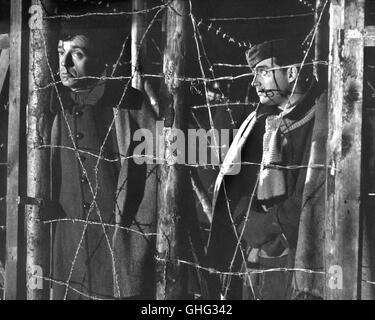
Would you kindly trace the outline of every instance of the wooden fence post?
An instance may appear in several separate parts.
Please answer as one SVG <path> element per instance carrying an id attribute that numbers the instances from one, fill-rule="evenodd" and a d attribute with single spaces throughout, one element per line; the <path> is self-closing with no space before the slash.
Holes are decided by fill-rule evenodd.
<path id="1" fill-rule="evenodd" d="M 19 277 L 20 271 L 19 255 L 23 253 L 19 245 L 20 231 L 20 223 L 23 224 L 18 204 L 19 189 L 20 141 L 21 119 L 21 110 L 26 106 L 21 103 L 21 84 L 23 84 L 21 72 L 21 62 L 23 38 L 22 34 L 23 22 L 23 0 L 15 0 L 11 2 L 10 27 L 10 60 L 9 97 L 8 140 L 7 183 L 6 210 L 7 214 L 6 221 L 6 259 L 5 270 L 4 299 L 9 300 L 14 300 L 20 297 L 17 289 L 20 281 Z"/>
<path id="2" fill-rule="evenodd" d="M 143 40 L 142 49 L 139 49 L 140 42 L 143 36 L 146 29 L 146 21 L 145 14 L 132 14 L 131 31 L 131 60 L 132 64 L 131 69 L 131 74 L 133 77 L 131 81 L 131 85 L 135 88 L 142 90 L 141 74 L 138 71 L 138 65 L 140 64 L 145 52 L 144 50 L 145 40 Z M 127 121 L 124 115 L 120 113 L 115 112 L 115 125 L 118 142 L 120 149 L 120 153 L 123 163 L 126 151 L 122 149 L 125 144 L 126 145 L 125 137 L 122 129 L 127 125 Z M 132 0 L 132 11 L 137 11 L 142 10 L 147 8 L 146 0 Z"/>
<path id="3" fill-rule="evenodd" d="M 132 71 L 132 75 L 134 74 L 132 81 L 132 86 L 138 89 L 142 89 L 141 76 L 141 72 L 139 72 L 139 67 L 142 63 L 145 55 L 145 45 L 146 41 L 144 39 L 142 44 L 140 42 L 145 32 L 147 20 L 145 14 L 133 14 L 132 17 L 131 40 L 131 53 Z M 132 11 L 136 11 L 143 10 L 147 8 L 145 0 L 132 0 Z"/>
<path id="4" fill-rule="evenodd" d="M 9 64 L 9 50 L 10 52 L 9 45 L 9 35 L 7 34 L 1 34 L 0 37 L 0 93 L 2 92 L 4 83 L 7 75 L 8 74 Z"/>
<path id="5" fill-rule="evenodd" d="M 325 5 L 325 0 L 316 0 L 315 13 L 315 23 L 319 23 L 317 32 L 315 38 L 315 61 L 326 61 L 328 58 L 328 29 L 329 31 L 328 22 L 329 19 L 328 14 L 328 5 Z M 328 77 L 327 74 L 327 66 L 319 64 L 314 64 L 314 74 L 319 83 L 319 88 L 327 88 Z M 320 15 L 321 16 L 320 23 L 319 20 Z M 322 14 L 322 9 L 324 11 Z"/>
<path id="6" fill-rule="evenodd" d="M 375 97 L 374 91 L 372 86 L 375 82 L 375 74 L 370 66 L 375 65 L 375 29 L 374 20 L 370 19 L 367 21 L 373 25 L 365 25 L 365 47 L 367 47 L 365 51 L 365 66 L 364 83 L 365 91 L 363 117 L 363 131 L 362 138 L 363 144 L 362 159 L 362 175 L 363 179 L 362 186 L 362 210 L 361 235 L 363 240 L 361 244 L 362 246 L 361 274 L 362 278 L 361 300 L 375 300 L 375 287 L 373 283 L 375 276 L 375 232 L 375 217 L 374 213 L 375 207 L 375 164 L 374 160 L 375 154 L 375 111 L 374 107 Z M 368 15 L 371 11 L 366 8 L 366 12 Z"/>
<path id="7" fill-rule="evenodd" d="M 43 223 L 48 217 L 48 202 L 50 198 L 50 148 L 40 148 L 41 145 L 50 145 L 50 131 L 51 119 L 49 115 L 49 109 L 52 89 L 40 89 L 53 81 L 50 72 L 50 65 L 54 65 L 51 58 L 57 55 L 49 54 L 49 50 L 56 51 L 56 47 L 51 40 L 48 20 L 44 20 L 45 10 L 51 9 L 51 1 L 42 1 L 44 8 L 42 9 L 39 0 L 33 0 L 29 13 L 33 16 L 30 20 L 29 67 L 29 96 L 28 119 L 27 150 L 27 197 L 25 202 L 26 206 L 27 246 L 27 300 L 41 300 L 49 299 L 50 282 L 43 277 L 50 277 L 50 245 L 51 241 L 50 226 Z"/>
<path id="8" fill-rule="evenodd" d="M 177 158 L 174 148 L 178 145 L 178 154 L 185 146 L 184 142 L 180 140 L 181 136 L 176 139 L 177 131 L 185 133 L 188 121 L 184 95 L 184 86 L 182 81 L 178 79 L 184 76 L 184 63 L 186 48 L 187 0 L 175 0 L 166 10 L 164 20 L 166 24 L 166 37 L 163 62 L 164 82 L 164 92 L 161 107 L 161 115 L 164 120 L 163 138 L 160 144 L 160 156 L 165 162 L 159 166 L 159 180 L 158 191 L 159 195 L 158 202 L 157 242 L 156 285 L 156 299 L 161 300 L 181 299 L 185 289 L 184 267 L 176 261 L 180 258 L 187 235 L 186 231 L 182 226 L 182 221 L 184 206 L 184 188 L 189 185 L 188 172 L 187 167 L 182 164 L 176 164 Z"/>
<path id="9" fill-rule="evenodd" d="M 325 228 L 325 268 L 326 276 L 325 299 L 357 299 L 360 289 L 359 264 L 360 188 L 362 108 L 363 98 L 364 12 L 365 0 L 332 0 L 330 8 L 329 107 L 329 127 L 327 149 L 326 211 Z"/>

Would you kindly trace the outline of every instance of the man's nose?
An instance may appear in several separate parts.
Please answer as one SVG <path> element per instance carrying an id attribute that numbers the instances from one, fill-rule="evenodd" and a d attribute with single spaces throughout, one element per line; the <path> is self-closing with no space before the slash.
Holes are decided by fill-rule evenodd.
<path id="1" fill-rule="evenodd" d="M 258 76 L 259 75 L 255 74 L 251 83 L 251 86 L 256 87 L 254 86 L 259 85 L 259 82 L 257 78 Z"/>
<path id="2" fill-rule="evenodd" d="M 60 60 L 60 64 L 66 68 L 68 68 L 74 66 L 71 54 L 68 53 L 68 54 L 63 55 Z"/>

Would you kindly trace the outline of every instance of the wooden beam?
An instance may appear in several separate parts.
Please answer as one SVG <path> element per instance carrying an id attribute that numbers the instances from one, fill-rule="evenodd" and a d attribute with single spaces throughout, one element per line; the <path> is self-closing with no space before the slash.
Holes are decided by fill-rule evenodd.
<path id="1" fill-rule="evenodd" d="M 328 57 L 328 19 L 329 21 L 328 12 L 328 6 L 324 0 L 316 0 L 315 11 L 315 15 L 314 20 L 316 25 L 319 21 L 317 32 L 315 38 L 315 60 L 319 61 L 323 60 L 326 61 Z M 327 88 L 328 77 L 327 74 L 327 67 L 319 64 L 315 64 L 313 69 L 314 71 L 314 75 L 318 82 L 320 88 Z M 325 11 L 322 13 L 323 9 Z"/>
<path id="2" fill-rule="evenodd" d="M 348 38 L 354 38 L 352 39 L 359 38 L 363 38 L 364 40 L 364 46 L 367 47 L 374 47 L 375 45 L 375 26 L 366 26 L 362 32 L 358 32 L 355 30 L 345 30 L 346 33 Z"/>
<path id="3" fill-rule="evenodd" d="M 142 89 L 141 72 L 139 71 L 139 67 L 142 66 L 143 60 L 145 56 L 146 50 L 146 39 L 143 39 L 142 44 L 140 43 L 146 30 L 147 24 L 147 16 L 144 14 L 133 14 L 132 17 L 131 42 L 131 53 L 132 71 L 132 75 L 134 74 L 132 81 L 132 86 L 138 89 Z M 132 0 L 132 11 L 138 11 L 143 10 L 147 8 L 145 0 Z"/>
<path id="4" fill-rule="evenodd" d="M 8 157 L 7 188 L 7 203 L 6 210 L 7 214 L 6 221 L 7 230 L 6 235 L 6 259 L 5 272 L 4 299 L 9 300 L 13 300 L 17 299 L 17 286 L 19 281 L 18 276 L 19 269 L 18 256 L 20 253 L 18 242 L 19 238 L 19 209 L 18 205 L 19 187 L 19 166 L 20 152 L 19 148 L 20 142 L 20 122 L 21 108 L 26 107 L 21 105 L 21 73 L 22 29 L 23 24 L 22 20 L 23 4 L 22 0 L 11 1 L 10 50 L 10 73 L 9 96 Z"/>
<path id="5" fill-rule="evenodd" d="M 54 57 L 56 57 L 56 43 L 52 41 L 48 20 L 42 19 L 45 11 L 41 8 L 41 3 L 48 12 L 52 12 L 51 1 L 32 0 L 32 5 L 29 13 L 40 13 L 39 20 L 30 26 L 29 59 L 29 93 L 28 116 L 27 151 L 27 197 L 35 200 L 26 206 L 27 246 L 26 272 L 27 286 L 27 300 L 45 300 L 50 298 L 50 283 L 43 278 L 50 276 L 50 246 L 51 242 L 50 227 L 42 222 L 50 217 L 52 213 L 48 211 L 48 202 L 50 198 L 50 148 L 39 148 L 40 145 L 50 145 L 51 118 L 49 112 L 52 90 L 40 90 L 40 86 L 45 86 L 52 82 L 51 71 L 48 64 L 55 65 Z"/>
<path id="6" fill-rule="evenodd" d="M 181 299 L 185 292 L 184 270 L 187 270 L 178 261 L 184 251 L 184 243 L 187 239 L 186 228 L 183 228 L 184 205 L 185 189 L 189 184 L 188 173 L 186 166 L 177 163 L 177 157 L 174 151 L 177 128 L 184 132 L 188 123 L 187 110 L 185 105 L 184 88 L 183 82 L 177 79 L 184 77 L 184 64 L 186 47 L 187 0 L 176 0 L 166 9 L 164 22 L 166 23 L 166 40 L 164 49 L 163 66 L 164 79 L 161 109 L 162 116 L 165 120 L 163 131 L 160 156 L 165 162 L 159 166 L 158 205 L 157 238 L 156 287 L 156 299 L 163 300 Z"/>
<path id="7" fill-rule="evenodd" d="M 330 13 L 329 100 L 329 126 L 327 152 L 326 208 L 325 231 L 325 266 L 326 276 L 325 299 L 357 299 L 361 284 L 359 276 L 359 252 L 360 198 L 361 154 L 362 149 L 361 142 L 363 87 L 364 36 L 360 36 L 364 33 L 364 0 L 337 0 L 331 2 Z"/>
<path id="8" fill-rule="evenodd" d="M 132 14 L 131 41 L 131 63 L 132 61 L 131 73 L 133 77 L 131 83 L 132 87 L 139 89 L 143 89 L 142 85 L 140 72 L 138 72 L 138 66 L 141 61 L 144 54 L 144 50 L 139 50 L 140 41 L 146 29 L 146 14 Z M 127 126 L 127 121 L 126 117 L 124 113 L 117 113 L 117 111 L 114 111 L 115 117 L 115 126 L 116 132 L 119 148 L 119 152 L 121 156 L 121 161 L 123 164 L 126 151 L 123 147 L 127 144 L 126 139 L 123 129 Z M 132 0 L 132 10 L 135 11 L 141 10 L 146 8 L 146 4 L 145 0 Z M 143 41 L 143 44 L 147 41 Z"/>
<path id="9" fill-rule="evenodd" d="M 1 50 L 0 61 L 0 93 L 2 92 L 3 86 L 8 72 L 10 60 L 9 53 L 9 49 L 3 49 Z"/>
<path id="10" fill-rule="evenodd" d="M 9 43 L 9 34 L 0 34 L 0 50 L 7 49 L 9 49 L 10 44 Z"/>
<path id="11" fill-rule="evenodd" d="M 368 47 L 374 47 L 375 45 L 375 26 L 366 26 L 365 29 L 365 34 L 364 32 L 365 38 L 365 46 Z"/>

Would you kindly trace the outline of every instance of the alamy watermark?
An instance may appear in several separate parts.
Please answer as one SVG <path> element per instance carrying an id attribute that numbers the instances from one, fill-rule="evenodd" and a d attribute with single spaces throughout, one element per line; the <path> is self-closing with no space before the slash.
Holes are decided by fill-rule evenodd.
<path id="1" fill-rule="evenodd" d="M 145 128 L 137 129 L 134 133 L 132 138 L 134 142 L 138 142 L 134 149 L 133 157 L 136 164 L 160 164 L 167 163 L 168 165 L 183 164 L 194 166 L 203 166 L 207 165 L 220 166 L 229 149 L 231 137 L 237 133 L 237 129 L 232 130 L 226 129 L 211 129 L 207 130 L 201 129 L 188 129 L 186 135 L 182 130 L 175 128 L 168 128 L 164 127 L 164 121 L 156 121 L 156 128 L 155 132 Z M 241 160 L 239 151 L 233 161 L 233 167 L 229 174 L 237 174 L 240 170 Z"/>
<path id="2" fill-rule="evenodd" d="M 327 272 L 329 276 L 327 280 L 328 280 L 327 286 L 328 284 L 329 289 L 334 290 L 342 290 L 343 288 L 343 271 L 341 266 L 337 265 L 332 265 L 328 268 L 328 272 Z"/>

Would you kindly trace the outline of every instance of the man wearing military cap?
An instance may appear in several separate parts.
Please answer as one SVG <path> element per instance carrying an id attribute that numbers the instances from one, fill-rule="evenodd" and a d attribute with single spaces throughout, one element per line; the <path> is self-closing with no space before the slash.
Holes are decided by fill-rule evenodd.
<path id="1" fill-rule="evenodd" d="M 258 107 L 244 121 L 228 151 L 215 185 L 213 200 L 213 219 L 208 247 L 208 259 L 214 268 L 227 272 L 244 272 L 250 269 L 267 269 L 293 267 L 295 251 L 297 243 L 300 215 L 303 207 L 304 188 L 314 125 L 318 105 L 323 100 L 315 101 L 321 92 L 312 74 L 312 62 L 304 54 L 299 43 L 291 39 L 276 39 L 253 46 L 246 53 L 246 58 L 254 77 L 251 84 L 256 89 L 259 100 Z M 291 272 L 265 272 L 254 276 L 246 275 L 241 278 L 227 275 L 212 279 L 212 290 L 214 297 L 240 298 L 239 289 L 243 283 L 243 299 L 289 299 L 291 294 Z M 242 163 L 239 174 L 231 173 L 231 162 L 235 154 L 240 154 Z"/>

